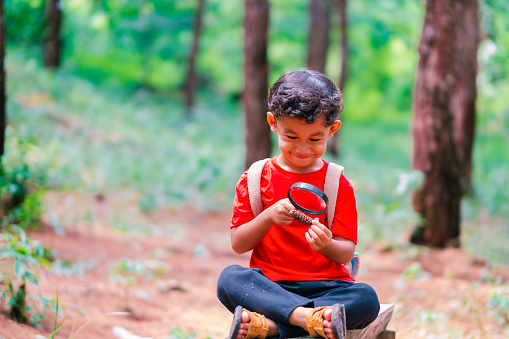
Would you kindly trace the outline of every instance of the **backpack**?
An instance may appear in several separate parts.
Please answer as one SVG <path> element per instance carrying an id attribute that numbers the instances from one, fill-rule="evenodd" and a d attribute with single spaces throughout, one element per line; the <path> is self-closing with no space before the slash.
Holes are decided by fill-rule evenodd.
<path id="1" fill-rule="evenodd" d="M 327 227 L 331 230 L 333 223 L 340 177 L 345 167 L 331 162 L 328 167 L 325 179 L 324 190 L 329 202 L 327 206 L 326 213 Z M 263 204 L 261 196 L 260 183 L 262 170 L 267 162 L 271 158 L 265 158 L 252 164 L 248 170 L 247 175 L 247 182 L 250 204 L 255 217 L 259 215 L 263 210 Z M 355 278 L 360 270 L 360 257 L 359 253 L 355 252 L 354 257 L 351 262 L 345 265 L 350 272 L 350 275 Z"/>

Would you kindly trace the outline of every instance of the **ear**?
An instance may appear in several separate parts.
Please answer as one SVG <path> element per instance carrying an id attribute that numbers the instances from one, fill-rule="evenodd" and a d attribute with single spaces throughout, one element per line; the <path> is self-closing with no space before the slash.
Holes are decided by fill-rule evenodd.
<path id="1" fill-rule="evenodd" d="M 267 121 L 269 125 L 272 132 L 277 132 L 276 120 L 272 112 L 267 112 Z"/>
<path id="2" fill-rule="evenodd" d="M 340 120 L 335 120 L 331 127 L 331 129 L 328 138 L 332 137 L 333 134 L 340 128 L 342 123 L 341 122 Z"/>

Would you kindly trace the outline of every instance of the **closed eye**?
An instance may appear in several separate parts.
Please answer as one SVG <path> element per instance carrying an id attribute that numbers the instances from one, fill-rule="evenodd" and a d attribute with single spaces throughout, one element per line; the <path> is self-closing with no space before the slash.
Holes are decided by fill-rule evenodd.
<path id="1" fill-rule="evenodd" d="M 310 141 L 315 142 L 317 142 L 321 140 L 322 139 L 310 139 Z"/>
<path id="2" fill-rule="evenodd" d="M 287 135 L 286 137 L 292 140 L 296 140 L 297 138 L 298 137 L 292 136 Z"/>

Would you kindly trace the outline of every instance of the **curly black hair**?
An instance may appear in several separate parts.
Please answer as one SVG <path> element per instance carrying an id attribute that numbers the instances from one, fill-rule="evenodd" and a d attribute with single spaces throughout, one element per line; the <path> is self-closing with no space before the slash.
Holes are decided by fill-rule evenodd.
<path id="1" fill-rule="evenodd" d="M 287 72 L 276 81 L 269 90 L 268 101 L 268 110 L 274 114 L 275 118 L 288 117 L 295 117 L 299 119 L 305 120 L 307 124 L 313 123 L 318 116 L 323 116 L 328 127 L 340 116 L 344 108 L 341 91 L 331 79 L 319 72 L 306 69 L 300 70 Z"/>

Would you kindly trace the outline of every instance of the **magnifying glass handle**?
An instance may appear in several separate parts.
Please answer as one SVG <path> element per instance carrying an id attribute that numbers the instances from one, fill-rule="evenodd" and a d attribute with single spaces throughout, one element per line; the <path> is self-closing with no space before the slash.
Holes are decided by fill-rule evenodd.
<path id="1" fill-rule="evenodd" d="M 294 209 L 289 212 L 292 217 L 298 221 L 305 225 L 311 225 L 313 219 L 300 211 Z"/>

